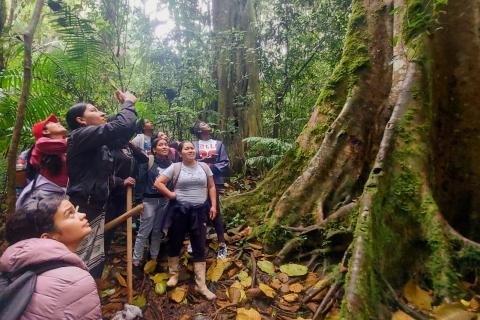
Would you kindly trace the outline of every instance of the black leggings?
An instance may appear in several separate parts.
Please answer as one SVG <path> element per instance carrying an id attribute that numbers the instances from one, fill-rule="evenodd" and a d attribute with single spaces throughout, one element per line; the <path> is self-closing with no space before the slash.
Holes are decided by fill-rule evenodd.
<path id="1" fill-rule="evenodd" d="M 193 254 L 193 262 L 201 262 L 205 261 L 206 233 L 206 223 L 208 218 L 209 206 L 205 206 L 201 209 L 186 209 L 184 213 L 177 209 L 179 208 L 173 208 L 171 213 L 171 219 L 172 219 L 168 234 L 168 253 L 169 257 L 176 257 L 180 255 L 180 252 L 183 246 L 183 242 L 187 233 L 189 233 Z"/>

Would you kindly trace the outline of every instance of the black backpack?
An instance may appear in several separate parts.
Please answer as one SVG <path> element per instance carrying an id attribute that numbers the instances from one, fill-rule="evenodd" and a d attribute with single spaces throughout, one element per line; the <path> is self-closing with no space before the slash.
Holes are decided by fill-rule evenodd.
<path id="1" fill-rule="evenodd" d="M 73 266 L 71 265 L 73 264 L 62 261 L 51 261 L 41 264 L 28 266 L 11 273 L 4 272 L 0 273 L 0 319 L 5 320 L 14 320 L 20 318 L 29 304 L 36 285 L 37 275 L 47 271 L 63 267 Z"/>

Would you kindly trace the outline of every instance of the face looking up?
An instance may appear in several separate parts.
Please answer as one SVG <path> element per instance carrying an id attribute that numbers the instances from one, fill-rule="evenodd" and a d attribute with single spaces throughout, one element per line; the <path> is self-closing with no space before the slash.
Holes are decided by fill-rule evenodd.
<path id="1" fill-rule="evenodd" d="M 94 125 L 96 126 L 104 124 L 107 122 L 105 115 L 105 113 L 100 111 L 94 106 L 90 104 L 88 104 L 84 112 L 83 116 L 79 117 L 77 117 L 77 122 L 85 126 Z"/>

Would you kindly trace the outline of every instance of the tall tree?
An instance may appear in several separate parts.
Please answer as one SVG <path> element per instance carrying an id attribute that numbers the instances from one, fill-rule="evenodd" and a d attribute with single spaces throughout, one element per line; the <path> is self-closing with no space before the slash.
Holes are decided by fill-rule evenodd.
<path id="1" fill-rule="evenodd" d="M 33 40 L 41 14 L 44 3 L 44 0 L 37 0 L 32 14 L 32 18 L 28 26 L 23 35 L 24 47 L 23 80 L 22 91 L 18 103 L 16 119 L 12 134 L 11 141 L 7 157 L 7 172 L 8 176 L 7 183 L 7 207 L 8 213 L 14 212 L 16 198 L 15 189 L 16 158 L 26 112 L 27 103 L 30 91 L 30 84 L 32 77 L 32 48 Z"/>
<path id="2" fill-rule="evenodd" d="M 254 0 L 239 0 L 231 1 L 213 0 L 213 26 L 216 39 L 217 60 L 216 71 L 218 86 L 218 107 L 220 128 L 224 133 L 224 139 L 230 153 L 233 167 L 237 169 L 241 168 L 244 158 L 244 148 L 242 139 L 251 136 L 257 136 L 261 134 L 261 107 L 259 77 L 258 72 L 257 41 L 255 21 Z"/>
<path id="3" fill-rule="evenodd" d="M 455 297 L 462 294 L 461 276 L 475 271 L 480 261 L 480 248 L 478 230 L 480 172 L 476 160 L 480 155 L 480 138 L 476 125 L 480 120 L 480 110 L 474 94 L 480 83 L 480 61 L 477 53 L 480 48 L 480 38 L 478 34 L 480 5 L 479 1 L 409 0 L 380 1 L 354 0 L 342 57 L 328 83 L 322 90 L 309 122 L 296 142 L 296 146 L 270 173 L 257 189 L 249 193 L 226 199 L 227 212 L 242 213 L 262 226 L 259 232 L 271 249 L 282 248 L 279 260 L 301 247 L 312 252 L 313 261 L 320 256 L 319 246 L 333 235 L 344 234 L 345 254 L 326 298 L 343 297 L 341 319 L 388 319 L 387 301 L 393 299 L 391 287 L 398 288 L 415 272 L 432 288 L 437 299 Z M 326 310 L 318 310 L 315 318 Z"/>

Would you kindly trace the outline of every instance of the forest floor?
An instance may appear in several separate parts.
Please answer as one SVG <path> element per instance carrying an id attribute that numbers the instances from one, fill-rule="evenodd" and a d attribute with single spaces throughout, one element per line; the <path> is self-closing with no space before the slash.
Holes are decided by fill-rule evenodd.
<path id="1" fill-rule="evenodd" d="M 159 261 L 155 267 L 152 263 L 145 264 L 143 276 L 140 271 L 134 274 L 134 304 L 142 308 L 144 319 L 160 320 L 169 319 L 215 320 L 230 319 L 250 320 L 271 319 L 313 319 L 316 312 L 319 319 L 340 319 L 340 305 L 343 292 L 336 281 L 339 277 L 327 272 L 318 265 L 309 270 L 301 264 L 290 263 L 274 265 L 275 255 L 265 254 L 262 244 L 251 238 L 252 228 L 246 225 L 229 230 L 227 239 L 229 252 L 228 260 L 216 260 L 216 234 L 210 235 L 207 263 L 207 278 L 209 288 L 218 296 L 214 302 L 208 301 L 194 291 L 193 271 L 186 248 L 181 259 L 182 263 L 179 283 L 175 289 L 166 288 L 167 272 L 167 261 Z M 398 310 L 393 313 L 392 320 L 426 319 L 463 320 L 480 319 L 477 313 L 480 309 L 480 297 L 473 293 L 471 300 L 460 300 L 433 306 L 433 292 L 422 288 L 411 279 L 403 288 L 396 298 L 406 311 Z M 126 255 L 124 243 L 125 233 L 119 233 L 100 286 L 104 318 L 109 319 L 118 311 L 123 309 L 127 294 L 126 283 Z M 472 290 L 475 284 L 465 283 L 467 289 Z M 346 272 L 340 267 L 338 272 Z"/>
<path id="2" fill-rule="evenodd" d="M 214 302 L 208 301 L 194 291 L 193 269 L 186 248 L 189 241 L 185 241 L 179 283 L 175 289 L 166 288 L 168 273 L 166 259 L 153 263 L 148 263 L 141 269 L 134 273 L 134 304 L 142 309 L 144 319 L 162 320 L 166 319 L 199 320 L 211 319 L 215 320 L 230 319 L 249 320 L 272 319 L 341 319 L 340 306 L 343 294 L 342 281 L 347 270 L 341 257 L 328 260 L 328 269 L 320 263 L 312 264 L 301 260 L 282 264 L 276 262 L 276 255 L 267 254 L 262 244 L 252 236 L 252 226 L 247 226 L 243 220 L 230 223 L 226 236 L 229 256 L 227 260 L 216 260 L 217 241 L 212 227 L 208 237 L 207 273 L 208 287 L 218 296 Z M 444 319 L 467 320 L 480 318 L 477 313 L 480 309 L 480 287 L 478 283 L 464 283 L 465 290 L 471 292 L 468 300 L 448 301 L 434 307 L 434 292 L 421 287 L 413 278 L 398 292 L 390 291 L 393 314 L 391 319 L 396 320 L 423 319 Z M 127 299 L 126 278 L 126 259 L 125 232 L 117 232 L 117 237 L 112 247 L 110 255 L 99 289 L 102 299 L 102 311 L 105 319 L 110 319 L 117 311 L 122 310 Z M 254 181 L 242 181 L 242 186 L 231 187 L 230 192 L 240 189 L 248 189 L 254 186 Z"/>

